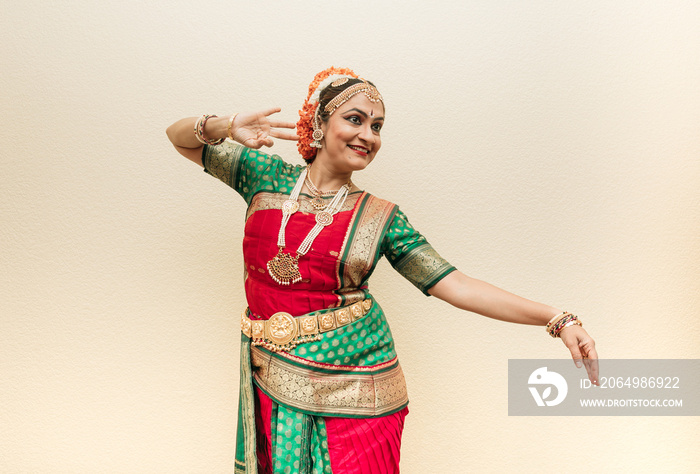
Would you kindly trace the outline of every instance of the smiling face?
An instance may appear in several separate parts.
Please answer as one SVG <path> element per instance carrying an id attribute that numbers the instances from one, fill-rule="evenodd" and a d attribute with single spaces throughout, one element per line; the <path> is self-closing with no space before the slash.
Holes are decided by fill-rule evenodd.
<path id="1" fill-rule="evenodd" d="M 324 133 L 323 146 L 318 152 L 316 160 L 325 164 L 339 173 L 346 173 L 363 169 L 373 160 L 381 146 L 381 139 L 380 132 L 384 122 L 384 107 L 382 102 L 371 102 L 364 93 L 360 93 L 351 98 L 332 113 L 327 122 L 321 124 L 321 128 Z"/>

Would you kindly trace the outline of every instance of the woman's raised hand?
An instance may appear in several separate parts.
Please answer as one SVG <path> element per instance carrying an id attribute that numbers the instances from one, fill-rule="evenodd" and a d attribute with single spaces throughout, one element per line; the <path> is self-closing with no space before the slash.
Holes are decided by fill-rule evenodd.
<path id="1" fill-rule="evenodd" d="M 582 362 L 586 369 L 590 381 L 595 385 L 599 385 L 599 376 L 598 355 L 595 346 L 595 342 L 581 326 L 573 325 L 561 330 L 560 337 L 569 350 L 577 366 L 580 367 Z"/>
<path id="2" fill-rule="evenodd" d="M 288 140 L 298 140 L 298 137 L 294 131 L 295 125 L 293 122 L 286 122 L 273 119 L 270 116 L 281 111 L 281 108 L 272 108 L 257 112 L 248 112 L 240 113 L 234 118 L 231 129 L 232 136 L 234 140 L 249 148 L 259 149 L 263 146 L 272 146 L 274 143 L 273 138 Z"/>

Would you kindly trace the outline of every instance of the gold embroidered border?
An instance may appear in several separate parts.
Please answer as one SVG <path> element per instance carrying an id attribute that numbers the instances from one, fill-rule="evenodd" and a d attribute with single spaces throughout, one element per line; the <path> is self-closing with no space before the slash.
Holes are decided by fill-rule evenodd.
<path id="1" fill-rule="evenodd" d="M 411 250 L 403 258 L 395 267 L 398 272 L 412 283 L 422 289 L 436 277 L 447 269 L 450 265 L 447 261 L 440 256 L 431 245 L 426 243 Z"/>
<path id="2" fill-rule="evenodd" d="M 254 196 L 249 207 L 246 214 L 246 221 L 255 212 L 261 210 L 276 209 L 281 210 L 284 202 L 290 198 L 288 194 L 265 192 L 260 192 Z M 311 205 L 311 198 L 302 193 L 299 198 L 299 212 L 314 214 L 320 212 Z M 354 193 L 349 195 L 340 210 L 340 212 L 352 210 L 362 193 Z"/>
<path id="3" fill-rule="evenodd" d="M 360 301 L 364 300 L 366 296 L 364 290 L 351 288 L 352 289 L 342 289 L 337 291 L 338 296 L 343 305 L 350 305 Z"/>
<path id="4" fill-rule="evenodd" d="M 209 173 L 231 187 L 235 187 L 237 177 L 232 175 L 232 170 L 240 159 L 244 147 L 226 142 L 216 147 L 211 146 L 207 148 L 206 159 L 206 168 Z"/>
<path id="5" fill-rule="evenodd" d="M 326 414 L 369 417 L 379 416 L 396 410 L 407 404 L 408 400 L 404 376 L 399 364 L 392 369 L 377 374 L 367 373 L 336 374 L 330 373 L 321 373 L 291 364 L 284 360 L 274 357 L 254 346 L 251 350 L 251 358 L 255 379 L 259 386 L 277 402 L 299 410 L 319 414 Z"/>
<path id="6" fill-rule="evenodd" d="M 357 224 L 353 233 L 354 221 L 351 222 L 341 250 L 341 256 L 346 254 L 346 248 L 349 248 L 345 262 L 345 268 L 342 276 L 344 283 L 339 286 L 349 288 L 359 288 L 365 276 L 374 264 L 374 257 L 382 239 L 381 231 L 387 220 L 391 216 L 395 205 L 387 201 L 368 194 L 367 201 L 360 215 L 354 216 Z"/>
<path id="7" fill-rule="evenodd" d="M 382 370 L 395 364 L 396 362 L 396 357 L 386 362 L 371 366 L 355 366 L 333 365 L 308 360 L 285 352 L 281 352 L 276 355 L 305 365 L 311 367 L 322 369 L 332 369 L 341 370 L 345 372 L 352 371 L 357 373 L 366 372 L 372 372 Z"/>

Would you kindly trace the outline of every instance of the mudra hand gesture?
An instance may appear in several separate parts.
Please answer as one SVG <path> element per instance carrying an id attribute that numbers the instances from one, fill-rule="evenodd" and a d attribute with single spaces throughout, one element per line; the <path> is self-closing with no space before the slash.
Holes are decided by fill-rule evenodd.
<path id="1" fill-rule="evenodd" d="M 295 129 L 295 124 L 291 122 L 286 122 L 269 118 L 272 114 L 280 112 L 281 108 L 272 108 L 257 112 L 246 112 L 237 114 L 233 120 L 231 128 L 231 135 L 234 140 L 249 148 L 258 149 L 264 146 L 271 147 L 274 143 L 273 138 L 288 140 L 298 140 L 298 136 L 292 131 L 284 130 L 286 129 Z"/>
<path id="2" fill-rule="evenodd" d="M 559 335 L 563 342 L 569 350 L 574 361 L 577 367 L 581 367 L 581 361 L 586 369 L 590 381 L 595 385 L 599 385 L 599 376 L 598 355 L 596 350 L 594 341 L 582 327 L 574 325 L 563 329 Z"/>

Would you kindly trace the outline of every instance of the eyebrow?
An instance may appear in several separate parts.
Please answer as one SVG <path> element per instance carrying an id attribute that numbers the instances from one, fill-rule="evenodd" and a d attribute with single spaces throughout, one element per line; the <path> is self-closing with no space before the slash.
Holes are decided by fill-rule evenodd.
<path id="1" fill-rule="evenodd" d="M 344 113 L 347 113 L 352 111 L 356 111 L 356 112 L 361 114 L 364 118 L 368 118 L 368 117 L 367 113 L 359 109 L 355 108 L 351 109 L 350 109 Z M 374 120 L 384 120 L 384 119 L 383 115 L 382 117 L 375 117 Z"/>

